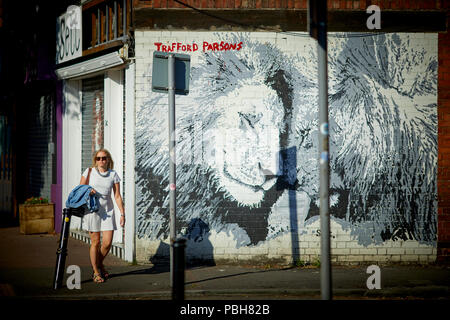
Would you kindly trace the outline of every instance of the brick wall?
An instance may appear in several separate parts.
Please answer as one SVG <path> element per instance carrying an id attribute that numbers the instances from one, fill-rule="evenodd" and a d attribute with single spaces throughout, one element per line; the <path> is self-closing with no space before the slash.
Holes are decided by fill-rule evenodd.
<path id="1" fill-rule="evenodd" d="M 438 41 L 438 60 L 439 64 L 438 73 L 438 171 L 437 175 L 438 201 L 437 252 L 437 261 L 442 263 L 450 261 L 450 92 L 450 35 L 446 32 L 439 32 Z M 367 0 L 328 0 L 329 11 L 364 10 L 370 5 L 378 5 L 382 10 L 397 11 L 448 11 L 450 7 L 450 1 L 446 0 L 427 1 L 423 0 L 400 0 L 396 1 L 388 0 L 371 1 Z M 292 11 L 307 9 L 308 0 L 215 0 L 183 0 L 184 4 L 200 9 L 288 9 Z M 404 244 L 400 241 L 390 248 L 378 248 L 376 254 L 391 254 L 392 260 L 399 259 L 401 255 L 411 255 L 410 259 L 416 252 L 425 254 L 424 258 L 419 258 L 420 261 L 431 261 L 430 256 L 436 255 L 435 249 L 423 248 L 419 246 L 415 249 L 411 249 L 411 243 Z M 187 9 L 183 5 L 172 0 L 134 0 L 134 8 L 138 10 L 142 8 L 151 9 Z M 361 258 L 364 253 L 369 253 L 359 248 L 351 248 L 352 244 L 336 244 L 334 248 L 343 254 L 350 255 L 359 260 L 368 258 Z M 300 248 L 302 254 L 311 253 L 316 254 L 312 238 L 310 248 L 308 244 L 308 239 L 303 239 L 304 247 Z M 227 251 L 219 248 L 219 252 Z M 273 253 L 273 248 L 268 250 Z M 137 43 L 137 47 L 143 45 Z M 142 94 L 137 91 L 137 95 Z M 269 253 L 263 250 L 265 254 Z"/>
<path id="2" fill-rule="evenodd" d="M 181 0 L 184 4 L 200 9 L 298 9 L 303 10 L 307 8 L 308 0 Z M 438 10 L 445 5 L 445 0 L 440 1 L 432 0 L 400 0 L 398 1 L 386 0 L 328 0 L 328 8 L 338 10 L 355 10 L 359 9 L 364 10 L 370 5 L 377 5 L 382 9 L 389 9 L 396 10 L 400 9 L 409 10 Z M 145 7 L 156 8 L 172 8 L 181 9 L 186 7 L 181 4 L 172 0 L 135 0 L 134 3 L 135 8 L 141 8 Z"/>
<path id="3" fill-rule="evenodd" d="M 187 253 L 188 257 L 212 258 L 216 261 L 255 262 L 279 261 L 292 263 L 292 257 L 296 255 L 300 261 L 313 262 L 319 258 L 320 251 L 319 221 L 316 217 L 303 226 L 300 233 L 294 236 L 288 233 L 248 246 L 238 244 L 231 230 L 222 230 L 211 227 L 203 242 L 189 241 Z M 160 128 L 152 124 L 153 121 L 164 129 L 166 122 L 166 99 L 150 102 L 155 96 L 151 91 L 152 52 L 156 49 L 155 42 L 169 45 L 173 43 L 190 44 L 197 43 L 201 52 L 203 40 L 211 43 L 218 41 L 214 32 L 198 32 L 137 30 L 135 34 L 136 42 L 136 102 L 137 126 L 145 128 L 142 132 L 149 132 L 150 136 L 158 136 Z M 375 243 L 363 243 L 350 225 L 343 224 L 342 220 L 332 220 L 331 231 L 333 236 L 331 241 L 332 261 L 338 263 L 354 263 L 415 262 L 427 263 L 434 262 L 436 258 L 436 246 L 430 243 L 426 244 L 413 240 L 391 240 Z M 150 196 L 154 204 L 150 209 L 139 210 L 137 214 L 144 220 L 138 225 L 137 255 L 138 261 L 146 261 L 156 253 L 164 255 L 168 248 L 168 239 L 152 240 L 145 238 L 147 224 L 152 225 L 147 230 L 154 230 L 158 227 L 154 220 L 163 219 L 164 215 L 156 214 L 152 217 L 146 217 L 144 210 L 150 215 L 157 211 L 163 211 L 161 202 L 155 199 L 159 194 Z M 306 48 L 312 47 L 312 40 L 308 37 L 293 38 L 286 35 L 278 37 L 276 33 L 261 32 L 251 34 L 255 41 L 276 44 L 283 52 L 300 53 L 307 57 Z M 273 218 L 269 218 L 269 226 L 277 228 L 280 222 L 289 226 L 289 205 L 279 200 L 273 212 Z M 437 36 L 422 33 L 411 36 L 417 45 L 424 47 L 424 51 L 437 53 Z M 147 152 L 141 149 L 145 147 L 152 151 L 152 155 L 159 150 L 164 154 L 163 148 L 153 142 L 149 142 L 139 131 L 137 135 L 142 144 L 142 148 L 138 146 L 140 153 L 139 157 L 147 158 Z M 185 98 L 177 98 L 177 121 L 183 121 L 185 109 L 195 112 L 195 107 L 190 106 Z M 307 205 L 303 206 L 297 201 L 298 222 L 302 221 Z M 185 52 L 192 55 L 191 67 L 199 68 L 199 53 Z M 249 225 L 253 223 L 244 212 L 237 212 L 237 207 L 235 215 L 243 214 Z M 249 96 L 254 100 L 259 96 L 259 92 L 248 92 Z M 166 183 L 157 181 L 154 185 L 155 191 Z M 189 207 L 196 202 L 201 203 L 201 198 L 189 202 Z M 180 205 L 179 214 L 185 214 L 185 209 Z M 187 99 L 194 99 L 195 93 L 191 92 Z M 208 212 L 208 207 L 202 207 L 199 211 Z M 146 199 L 138 199 L 138 203 L 146 203 Z M 156 164 L 164 161 L 149 160 Z M 143 174 L 147 174 L 147 169 L 143 169 Z M 178 177 L 182 179 L 183 174 L 179 173 Z M 255 224 L 252 231 L 259 227 Z M 144 117 L 147 112 L 150 118 Z M 179 182 L 182 189 L 183 183 Z"/>
<path id="4" fill-rule="evenodd" d="M 438 254 L 437 261 L 441 263 L 450 263 L 450 34 L 447 32 L 439 34 L 438 42 L 439 54 L 438 99 L 438 175 L 437 179 L 438 187 Z M 444 6 L 447 10 L 450 6 L 448 0 Z"/>

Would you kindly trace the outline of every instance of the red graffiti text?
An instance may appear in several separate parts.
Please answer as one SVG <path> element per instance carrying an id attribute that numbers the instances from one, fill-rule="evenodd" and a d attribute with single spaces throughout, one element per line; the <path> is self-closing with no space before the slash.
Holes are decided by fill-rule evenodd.
<path id="1" fill-rule="evenodd" d="M 160 42 L 155 42 L 154 44 L 156 47 L 157 51 L 168 52 L 194 52 L 200 49 L 199 45 L 195 43 L 191 44 L 185 44 L 176 42 L 169 44 L 164 44 Z M 209 51 L 223 51 L 236 50 L 238 51 L 242 49 L 243 43 L 241 42 L 237 43 L 219 42 L 208 43 L 210 42 L 203 41 L 202 48 L 202 52 Z"/>

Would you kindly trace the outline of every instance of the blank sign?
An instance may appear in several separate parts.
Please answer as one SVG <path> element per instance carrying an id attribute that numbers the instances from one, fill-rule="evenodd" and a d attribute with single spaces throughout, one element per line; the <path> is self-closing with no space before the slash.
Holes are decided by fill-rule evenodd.
<path id="1" fill-rule="evenodd" d="M 153 54 L 152 85 L 152 91 L 157 92 L 168 93 L 168 57 L 170 53 L 155 51 Z M 175 94 L 186 95 L 190 92 L 189 91 L 190 63 L 190 56 L 183 54 L 173 54 L 175 58 Z"/>

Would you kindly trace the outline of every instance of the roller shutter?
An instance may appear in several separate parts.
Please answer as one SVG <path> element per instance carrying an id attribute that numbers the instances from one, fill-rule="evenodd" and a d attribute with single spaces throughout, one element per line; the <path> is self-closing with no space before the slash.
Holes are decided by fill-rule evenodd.
<path id="1" fill-rule="evenodd" d="M 88 167 L 92 166 L 92 161 L 93 153 L 97 150 L 104 147 L 104 75 L 96 77 L 82 80 L 82 172 Z"/>
<path id="2" fill-rule="evenodd" d="M 51 186 L 54 181 L 55 161 L 54 157 L 55 151 L 55 147 L 54 143 L 55 139 L 54 116 L 55 103 L 53 94 L 46 94 L 32 100 L 28 115 L 28 124 L 29 128 L 28 135 L 28 166 L 29 170 L 28 179 L 28 192 L 30 196 L 43 197 L 49 199 L 51 198 Z"/>
<path id="3" fill-rule="evenodd" d="M 10 120 L 8 116 L 0 114 L 0 213 L 12 213 L 12 155 L 11 138 L 12 125 Z M 4 216 L 2 214 L 2 219 Z"/>

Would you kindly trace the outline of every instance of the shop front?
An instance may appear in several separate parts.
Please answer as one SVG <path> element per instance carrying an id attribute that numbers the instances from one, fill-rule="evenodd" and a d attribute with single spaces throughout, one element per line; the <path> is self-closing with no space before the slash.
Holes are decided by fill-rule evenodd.
<path id="1" fill-rule="evenodd" d="M 98 2 L 89 2 L 79 7 L 70 6 L 65 14 L 59 17 L 57 35 L 57 65 L 56 74 L 63 82 L 62 97 L 63 105 L 61 118 L 62 126 L 62 198 L 64 204 L 71 190 L 79 184 L 81 175 L 85 169 L 92 166 L 92 159 L 96 150 L 104 148 L 110 151 L 114 161 L 114 169 L 120 177 L 120 190 L 124 200 L 127 219 L 126 228 L 120 228 L 114 233 L 112 253 L 126 260 L 133 261 L 133 252 L 134 190 L 132 176 L 127 170 L 133 170 L 134 144 L 126 122 L 133 121 L 134 107 L 133 99 L 134 73 L 134 65 L 129 58 L 128 51 L 130 37 L 129 26 L 126 21 L 129 1 Z M 71 224 L 71 233 L 73 237 L 89 242 L 89 235 L 84 229 L 82 219 L 74 217 Z M 119 220 L 120 215 L 116 214 L 116 225 L 120 226 Z M 86 40 L 86 34 L 91 36 Z M 115 203 L 116 213 L 118 209 Z"/>

